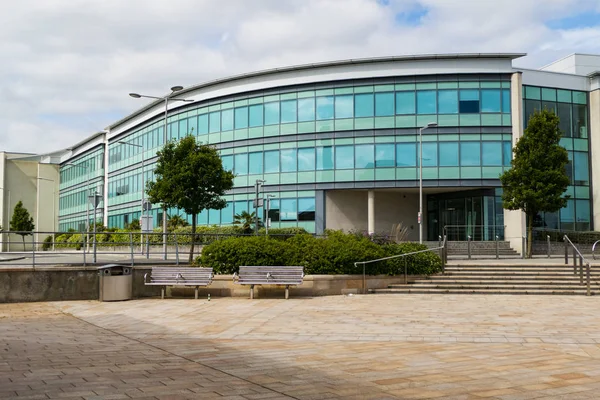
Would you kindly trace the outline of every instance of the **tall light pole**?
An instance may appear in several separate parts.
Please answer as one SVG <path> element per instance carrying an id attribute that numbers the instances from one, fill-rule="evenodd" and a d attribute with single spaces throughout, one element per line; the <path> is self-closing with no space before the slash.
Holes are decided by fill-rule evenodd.
<path id="1" fill-rule="evenodd" d="M 438 124 L 434 122 L 431 122 L 424 126 L 419 129 L 419 191 L 419 211 L 418 215 L 419 233 L 419 243 L 423 244 L 423 194 L 422 171 L 423 152 L 422 147 L 422 139 L 423 131 L 428 128 L 436 127 Z"/>
<path id="2" fill-rule="evenodd" d="M 183 86 L 172 86 L 171 89 L 171 93 L 165 96 L 161 97 L 138 94 L 139 93 L 129 93 L 129 96 L 136 98 L 147 98 L 165 101 L 164 123 L 163 144 L 166 144 L 168 139 L 167 133 L 168 129 L 168 105 L 169 101 L 193 102 L 195 100 L 183 99 L 174 97 L 175 93 L 183 90 Z M 163 219 L 162 223 L 163 227 L 163 259 L 166 260 L 167 258 L 167 217 L 166 208 L 163 204 Z"/>
<path id="3" fill-rule="evenodd" d="M 142 223 L 144 219 L 145 196 L 145 192 L 144 167 L 145 167 L 144 160 L 145 162 L 144 154 L 144 150 L 142 145 L 136 144 L 130 142 L 122 141 L 117 142 L 121 144 L 133 146 L 141 149 L 142 157 L 141 164 L 142 162 L 141 184 L 142 188 L 141 203 L 141 208 L 140 227 L 142 232 L 140 236 L 141 240 L 141 245 L 143 246 L 143 228 Z M 142 254 L 143 252 L 143 247 L 142 248 Z"/>
<path id="4" fill-rule="evenodd" d="M 8 231 L 10 231 L 10 215 L 9 217 L 10 211 L 10 190 L 0 187 L 0 190 L 4 191 L 8 193 L 8 202 L 6 208 L 7 212 L 3 218 L 3 224 L 6 224 L 8 221 L 8 227 L 6 226 L 3 227 L 3 230 Z M 7 234 L 7 251 L 10 251 L 10 234 Z"/>

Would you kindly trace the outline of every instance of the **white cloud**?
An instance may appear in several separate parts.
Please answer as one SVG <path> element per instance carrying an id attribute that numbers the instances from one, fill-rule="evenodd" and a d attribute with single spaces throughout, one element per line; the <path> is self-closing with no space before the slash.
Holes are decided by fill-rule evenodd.
<path id="1" fill-rule="evenodd" d="M 70 145 L 103 128 L 144 104 L 126 96 L 131 91 L 162 95 L 171 85 L 180 84 L 186 86 L 233 74 L 288 65 L 339 59 L 419 53 L 469 52 L 529 52 L 530 56 L 517 62 L 519 66 L 536 67 L 574 51 L 600 53 L 600 26 L 551 31 L 544 22 L 597 8 L 596 0 L 477 0 L 388 0 L 387 5 L 375 0 L 179 0 L 173 3 L 162 0 L 22 0 L 17 2 L 4 2 L 0 20 L 0 144 L 3 150 L 45 152 Z M 395 14 L 420 8 L 428 10 L 418 26 L 396 25 Z"/>

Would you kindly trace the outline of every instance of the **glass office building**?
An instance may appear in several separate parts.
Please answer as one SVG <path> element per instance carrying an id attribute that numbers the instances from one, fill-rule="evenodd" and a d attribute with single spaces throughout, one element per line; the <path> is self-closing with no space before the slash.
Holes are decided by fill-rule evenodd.
<path id="1" fill-rule="evenodd" d="M 102 217 L 108 226 L 122 227 L 140 216 L 143 181 L 152 180 L 157 151 L 167 141 L 190 135 L 219 149 L 225 167 L 235 173 L 235 188 L 226 196 L 227 208 L 202 212 L 198 223 L 208 225 L 231 225 L 235 214 L 252 210 L 256 181 L 263 181 L 261 196 L 271 195 L 269 216 L 273 227 L 297 226 L 318 234 L 325 229 L 351 229 L 379 232 L 390 231 L 393 224 L 402 223 L 409 228 L 411 238 L 418 241 L 419 171 L 422 166 L 425 239 L 436 240 L 446 226 L 484 227 L 474 230 L 482 241 L 496 234 L 521 230 L 519 216 L 502 209 L 499 175 L 510 167 L 512 146 L 527 125 L 527 116 L 537 109 L 551 108 L 561 117 L 562 143 L 570 153 L 569 173 L 572 179 L 569 205 L 558 213 L 540 216 L 543 225 L 553 228 L 587 230 L 593 228 L 592 174 L 590 160 L 593 138 L 593 102 L 594 80 L 588 74 L 552 72 L 552 65 L 545 70 L 524 70 L 513 67 L 513 60 L 524 54 L 455 54 L 445 55 L 397 57 L 331 62 L 252 73 L 189 87 L 176 93 L 176 97 L 194 102 L 170 102 L 165 132 L 165 101 L 156 100 L 114 124 L 62 158 L 60 190 L 60 230 L 85 227 L 85 193 L 91 186 L 103 194 Z M 160 204 L 151 208 L 157 226 L 162 218 Z M 266 210 L 258 209 L 259 215 L 266 217 Z M 170 209 L 168 214 L 185 214 Z M 433 123 L 437 126 L 420 129 Z"/>

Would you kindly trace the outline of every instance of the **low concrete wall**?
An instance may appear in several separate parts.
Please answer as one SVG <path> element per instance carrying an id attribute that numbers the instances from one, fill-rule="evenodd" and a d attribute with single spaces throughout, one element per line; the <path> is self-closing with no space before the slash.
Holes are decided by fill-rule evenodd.
<path id="1" fill-rule="evenodd" d="M 98 300 L 99 277 L 95 267 L 47 267 L 41 268 L 16 267 L 0 269 L 0 302 L 24 302 L 78 300 Z M 310 275 L 305 277 L 302 285 L 290 288 L 290 296 L 317 296 L 362 293 L 363 282 L 362 275 Z M 213 296 L 222 297 L 249 297 L 249 286 L 234 284 L 231 275 L 216 275 L 210 287 L 200 289 L 199 293 L 201 297 Z M 138 298 L 159 296 L 161 287 L 144 285 L 144 274 L 151 271 L 151 267 L 135 266 L 133 272 L 133 297 Z M 403 276 L 380 276 L 366 276 L 367 289 L 385 288 L 390 284 L 403 282 Z M 255 297 L 270 297 L 283 298 L 285 286 L 255 286 Z M 184 297 L 194 297 L 194 288 L 167 288 L 167 296 Z M 409 283 L 422 276 L 408 276 Z"/>

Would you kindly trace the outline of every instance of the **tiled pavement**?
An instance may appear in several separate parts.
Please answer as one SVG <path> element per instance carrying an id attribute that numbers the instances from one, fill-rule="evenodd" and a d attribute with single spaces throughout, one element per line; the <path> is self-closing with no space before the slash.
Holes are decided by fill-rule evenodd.
<path id="1" fill-rule="evenodd" d="M 371 295 L 280 299 L 259 299 L 219 298 L 211 300 L 143 300 L 117 303 L 79 302 L 16 304 L 0 304 L 0 399 L 36 399 L 59 398 L 82 399 L 387 399 L 395 398 L 502 399 L 600 399 L 600 310 L 598 298 L 581 296 Z"/>

